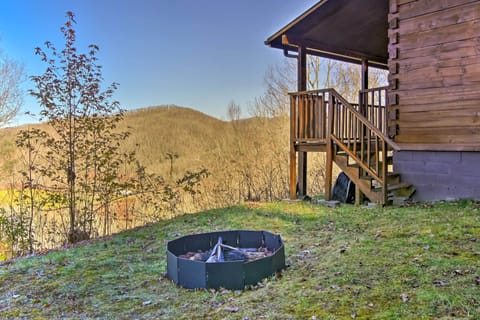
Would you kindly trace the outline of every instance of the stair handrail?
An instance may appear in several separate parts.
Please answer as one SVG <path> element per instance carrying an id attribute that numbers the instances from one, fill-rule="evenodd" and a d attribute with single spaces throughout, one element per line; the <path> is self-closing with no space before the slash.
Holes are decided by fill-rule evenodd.
<path id="1" fill-rule="evenodd" d="M 392 149 L 397 151 L 400 150 L 400 146 L 392 140 L 386 135 L 377 128 L 364 116 L 354 108 L 353 109 L 352 103 L 349 102 L 340 94 L 333 88 L 325 88 L 323 89 L 309 90 L 293 92 L 288 93 L 289 96 L 299 96 L 305 94 L 331 93 L 333 95 L 345 105 L 349 107 L 350 111 L 356 115 L 362 123 L 369 127 L 372 131 L 375 131 L 378 135 L 382 137 Z"/>
<path id="2" fill-rule="evenodd" d="M 356 115 L 357 118 L 371 130 L 373 131 L 385 141 L 393 150 L 398 151 L 400 150 L 400 146 L 392 140 L 386 135 L 377 128 L 364 116 L 354 108 L 353 107 L 351 103 L 349 102 L 340 94 L 333 88 L 328 88 L 330 89 L 324 89 L 332 93 L 332 95 L 342 102 L 342 104 L 348 108 L 352 113 Z"/>
<path id="3" fill-rule="evenodd" d="M 383 87 L 379 87 L 363 89 L 359 91 L 358 109 L 362 115 L 363 115 L 373 124 L 385 134 L 388 135 L 387 118 L 387 114 L 386 110 L 388 97 L 387 94 L 389 87 L 384 85 Z"/>
<path id="4" fill-rule="evenodd" d="M 366 172 L 381 185 L 383 203 L 387 202 L 387 164 L 386 162 L 388 149 L 387 145 L 394 150 L 399 150 L 399 146 L 374 125 L 364 116 L 359 112 L 344 98 L 332 87 L 329 91 L 328 115 L 329 119 L 328 127 L 329 151 L 330 153 L 334 152 L 333 142 L 358 164 L 360 168 Z M 376 154 L 375 166 L 371 166 L 371 151 Z M 357 143 L 360 142 L 360 158 L 357 154 Z M 375 142 L 375 150 L 371 150 L 372 142 Z M 379 163 L 380 153 L 382 151 L 382 161 Z M 338 106 L 345 110 L 337 110 Z M 365 148 L 365 138 L 368 142 Z M 336 99 L 339 103 L 334 103 L 334 99 Z M 334 125 L 337 120 L 337 126 Z"/>

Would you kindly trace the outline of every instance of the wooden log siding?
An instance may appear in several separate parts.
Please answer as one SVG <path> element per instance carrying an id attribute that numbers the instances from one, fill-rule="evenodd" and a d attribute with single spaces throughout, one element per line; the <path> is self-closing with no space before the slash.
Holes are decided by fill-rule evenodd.
<path id="1" fill-rule="evenodd" d="M 397 115 L 389 120 L 389 126 L 396 126 L 398 130 L 394 140 L 404 148 L 431 150 L 479 150 L 480 141 L 480 0 L 390 0 L 390 13 L 388 19 L 397 23 L 390 23 L 389 36 L 389 69 L 396 71 L 389 76 L 390 83 L 395 82 L 396 86 L 390 87 L 389 96 L 394 97 L 399 101 L 397 105 L 394 100 L 388 107 L 388 112 Z"/>

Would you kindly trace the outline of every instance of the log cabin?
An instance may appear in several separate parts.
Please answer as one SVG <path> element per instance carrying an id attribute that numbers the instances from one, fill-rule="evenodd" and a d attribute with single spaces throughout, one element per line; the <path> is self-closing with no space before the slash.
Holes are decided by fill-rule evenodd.
<path id="1" fill-rule="evenodd" d="M 290 199 L 305 196 L 307 188 L 307 156 L 309 152 L 326 152 L 325 197 L 330 199 L 332 186 L 332 166 L 334 162 L 355 183 L 357 202 L 364 197 L 381 204 L 401 203 L 410 198 L 417 201 L 452 200 L 463 198 L 480 199 L 480 0 L 321 0 L 266 40 L 265 45 L 282 50 L 285 56 L 297 58 L 298 91 L 290 94 Z M 352 104 L 331 88 L 306 91 L 306 61 L 308 54 L 362 65 L 362 78 L 358 102 Z M 388 87 L 368 88 L 368 67 L 388 69 Z"/>

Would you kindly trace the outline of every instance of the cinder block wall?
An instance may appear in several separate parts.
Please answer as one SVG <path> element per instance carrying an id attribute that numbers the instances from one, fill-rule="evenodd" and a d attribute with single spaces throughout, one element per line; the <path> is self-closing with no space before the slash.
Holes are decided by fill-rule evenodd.
<path id="1" fill-rule="evenodd" d="M 401 174 L 402 181 L 406 181 L 412 183 L 416 189 L 414 200 L 423 201 L 449 200 L 470 198 L 480 200 L 480 152 L 443 152 L 421 151 L 400 151 L 394 153 L 394 171 Z"/>

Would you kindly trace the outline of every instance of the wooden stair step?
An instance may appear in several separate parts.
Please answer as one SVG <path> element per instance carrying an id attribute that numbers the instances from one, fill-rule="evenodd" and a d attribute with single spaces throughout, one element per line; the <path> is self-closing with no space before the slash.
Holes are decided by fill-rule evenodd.
<path id="1" fill-rule="evenodd" d="M 340 150 L 333 153 L 333 160 L 339 167 L 342 171 L 346 173 L 353 183 L 360 188 L 361 192 L 371 201 L 377 203 L 383 203 L 384 201 L 382 193 L 382 188 L 376 180 L 363 170 L 361 170 L 361 166 L 353 160 L 351 158 L 348 153 L 342 150 Z M 387 204 L 406 202 L 412 196 L 415 191 L 414 186 L 407 182 L 401 182 L 401 178 L 399 174 L 394 172 L 387 172 Z M 390 153 L 386 155 L 387 166 L 393 165 L 393 157 Z M 377 165 L 381 168 L 382 162 Z"/>
<path id="2" fill-rule="evenodd" d="M 388 186 L 387 190 L 390 191 L 392 191 L 404 188 L 408 188 L 412 186 L 413 185 L 407 182 L 400 182 L 400 183 L 389 185 Z"/>
<path id="3" fill-rule="evenodd" d="M 387 183 L 390 184 L 396 184 L 400 183 L 400 178 L 401 180 L 400 174 L 394 172 L 391 172 L 387 173 Z"/>
<path id="4" fill-rule="evenodd" d="M 392 172 L 388 172 L 387 175 L 387 183 L 390 184 L 394 185 L 395 184 L 399 184 L 400 182 L 400 175 L 397 173 Z M 367 173 L 365 174 L 360 176 L 360 179 L 368 181 L 371 181 L 375 179 L 370 175 Z"/>
<path id="5" fill-rule="evenodd" d="M 408 188 L 412 186 L 413 185 L 407 182 L 399 182 L 401 183 L 390 184 L 388 185 L 387 190 L 389 192 L 402 189 L 404 188 Z M 382 189 L 379 187 L 377 188 L 374 189 L 374 190 L 379 192 Z"/>
<path id="6" fill-rule="evenodd" d="M 400 197 L 409 198 L 414 194 L 416 190 L 414 186 L 411 184 L 407 182 L 402 182 L 397 184 L 391 185 L 389 185 L 387 189 L 388 191 L 389 197 Z"/>

